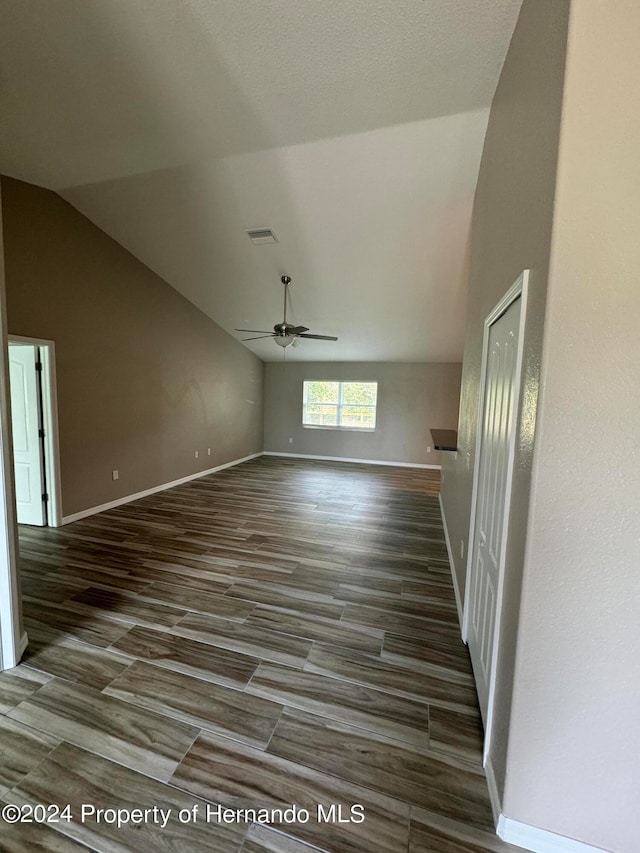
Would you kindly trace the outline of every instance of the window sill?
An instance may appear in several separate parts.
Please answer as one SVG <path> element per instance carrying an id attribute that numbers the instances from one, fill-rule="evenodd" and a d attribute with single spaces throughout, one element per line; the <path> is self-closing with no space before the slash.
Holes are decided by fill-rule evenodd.
<path id="1" fill-rule="evenodd" d="M 363 432 L 370 433 L 375 432 L 376 428 L 374 427 L 356 427 L 336 426 L 320 425 L 302 424 L 304 429 L 320 430 L 343 431 Z"/>

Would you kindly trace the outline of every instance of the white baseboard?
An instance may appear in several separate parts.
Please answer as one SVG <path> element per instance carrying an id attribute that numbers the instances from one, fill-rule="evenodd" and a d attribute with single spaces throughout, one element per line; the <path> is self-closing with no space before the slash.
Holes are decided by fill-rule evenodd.
<path id="1" fill-rule="evenodd" d="M 440 506 L 446 545 L 449 559 L 457 609 L 460 628 L 462 633 L 463 619 L 463 612 L 462 599 L 459 588 L 451 544 L 449 536 L 445 514 L 441 494 L 439 494 L 438 498 Z"/>
<path id="2" fill-rule="evenodd" d="M 501 814 L 498 821 L 497 830 L 498 836 L 506 842 L 536 853 L 607 853 L 603 848 L 598 848 L 583 842 L 579 841 L 506 817 Z"/>
<path id="3" fill-rule="evenodd" d="M 18 650 L 19 654 L 19 659 L 21 659 L 23 655 L 27 648 L 29 640 L 28 641 L 28 636 L 26 632 L 24 632 L 21 638 Z"/>
<path id="4" fill-rule="evenodd" d="M 262 455 L 269 456 L 294 458 L 327 461 L 346 462 L 385 466 L 440 470 L 442 466 L 429 464 L 374 460 L 368 459 L 304 454 L 265 451 Z"/>
<path id="5" fill-rule="evenodd" d="M 488 789 L 493 816 L 494 822 L 497 828 L 503 816 L 501 810 L 501 804 L 500 797 L 493 769 L 490 758 L 488 758 L 484 767 Z"/>
<path id="6" fill-rule="evenodd" d="M 259 452 L 223 464 L 215 467 L 186 476 L 177 480 L 154 487 L 131 495 L 125 496 L 104 504 L 86 509 L 62 518 L 60 524 L 65 525 L 102 512 L 174 487 L 242 463 L 263 455 Z"/>
<path id="7" fill-rule="evenodd" d="M 593 846 L 507 817 L 503 814 L 498 790 L 492 765 L 490 759 L 485 763 L 485 770 L 487 782 L 497 835 L 505 842 L 535 853 L 607 853 L 601 848 L 597 848 Z"/>
<path id="8" fill-rule="evenodd" d="M 7 655 L 5 650 L 5 655 L 0 658 L 0 671 L 2 671 L 15 668 L 20 663 L 28 644 L 28 636 L 26 632 L 23 632 L 17 645 L 13 647 L 11 655 Z"/>

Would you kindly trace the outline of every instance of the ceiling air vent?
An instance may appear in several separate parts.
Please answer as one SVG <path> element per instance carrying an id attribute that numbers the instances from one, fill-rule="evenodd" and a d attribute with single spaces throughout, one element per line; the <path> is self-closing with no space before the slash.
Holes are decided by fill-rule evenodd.
<path id="1" fill-rule="evenodd" d="M 278 241 L 273 231 L 268 228 L 262 228 L 258 229 L 251 229 L 246 232 L 253 243 L 257 245 L 272 243 L 277 243 Z"/>

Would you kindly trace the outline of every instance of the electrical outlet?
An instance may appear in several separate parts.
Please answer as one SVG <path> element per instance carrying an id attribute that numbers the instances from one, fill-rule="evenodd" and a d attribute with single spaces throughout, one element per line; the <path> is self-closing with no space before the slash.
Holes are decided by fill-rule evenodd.
<path id="1" fill-rule="evenodd" d="M 113 481 L 115 481 L 119 479 L 119 471 L 116 469 L 115 468 L 112 472 L 112 477 Z"/>
<path id="2" fill-rule="evenodd" d="M 211 456 L 211 448 L 208 448 L 207 451 L 207 455 L 210 456 Z"/>
<path id="3" fill-rule="evenodd" d="M 289 439 L 289 444 L 292 444 L 293 443 L 293 439 L 291 436 Z"/>
<path id="4" fill-rule="evenodd" d="M 431 453 L 432 452 L 432 448 L 431 446 L 427 446 L 427 453 Z"/>
<path id="5" fill-rule="evenodd" d="M 199 455 L 199 451 L 197 449 L 194 453 L 195 458 L 198 459 Z"/>
<path id="6" fill-rule="evenodd" d="M 464 551 L 465 545 L 464 540 L 461 539 L 460 542 L 460 558 L 463 559 L 464 559 Z"/>

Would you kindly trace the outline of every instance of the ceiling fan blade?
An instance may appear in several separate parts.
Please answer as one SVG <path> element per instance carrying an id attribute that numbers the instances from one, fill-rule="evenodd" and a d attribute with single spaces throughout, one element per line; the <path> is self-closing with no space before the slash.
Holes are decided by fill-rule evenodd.
<path id="1" fill-rule="evenodd" d="M 241 338 L 242 342 L 250 341 L 267 338 L 268 337 L 275 337 L 275 336 L 272 332 L 271 334 L 267 334 L 261 335 L 247 339 L 242 339 Z"/>
<path id="2" fill-rule="evenodd" d="M 305 334 L 303 333 L 298 335 L 300 338 L 311 339 L 324 340 L 337 341 L 338 337 L 321 335 L 311 334 Z"/>
<path id="3" fill-rule="evenodd" d="M 310 330 L 306 327 L 302 326 L 297 326 L 290 329 L 291 334 L 298 335 L 299 335 Z"/>
<path id="4" fill-rule="evenodd" d="M 274 333 L 270 331 L 260 330 L 238 329 L 235 329 L 235 331 L 244 332 L 250 332 L 268 335 L 270 335 Z"/>

